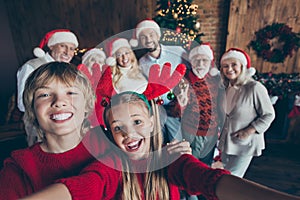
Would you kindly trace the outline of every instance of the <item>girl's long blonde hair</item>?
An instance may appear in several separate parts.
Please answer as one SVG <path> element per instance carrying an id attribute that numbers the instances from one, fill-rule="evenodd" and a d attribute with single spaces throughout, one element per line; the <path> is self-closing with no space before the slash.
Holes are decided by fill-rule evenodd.
<path id="1" fill-rule="evenodd" d="M 151 170 L 161 165 L 162 156 L 162 152 L 163 138 L 161 129 L 160 124 L 159 113 L 157 105 L 152 99 L 151 106 L 145 96 L 134 92 L 126 92 L 115 95 L 112 99 L 111 104 L 105 110 L 105 119 L 106 126 L 109 129 L 108 117 L 111 107 L 124 103 L 137 104 L 145 106 L 149 112 L 149 117 L 154 116 L 154 129 L 151 135 L 150 146 L 149 152 L 157 152 L 151 157 L 151 161 L 145 176 L 145 180 L 143 184 L 143 191 L 141 191 L 136 173 L 133 173 L 128 159 L 122 159 L 122 168 L 123 190 L 122 199 L 127 200 L 138 199 L 142 199 L 142 196 L 144 196 L 146 200 L 153 200 L 160 199 L 169 200 L 169 190 L 166 171 L 166 167 L 161 167 L 156 170 Z"/>

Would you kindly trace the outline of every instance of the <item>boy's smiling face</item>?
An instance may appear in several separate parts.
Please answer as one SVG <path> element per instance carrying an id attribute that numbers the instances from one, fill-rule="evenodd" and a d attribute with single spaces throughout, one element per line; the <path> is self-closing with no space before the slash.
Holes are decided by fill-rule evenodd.
<path id="1" fill-rule="evenodd" d="M 86 108 L 86 101 L 83 93 L 78 87 L 74 86 L 70 86 L 56 80 L 48 81 L 50 82 L 42 87 L 38 88 L 34 94 L 34 109 L 38 123 L 39 125 L 46 135 L 59 136 L 72 135 L 76 134 L 76 135 L 80 136 L 81 127 L 83 122 L 85 118 Z"/>

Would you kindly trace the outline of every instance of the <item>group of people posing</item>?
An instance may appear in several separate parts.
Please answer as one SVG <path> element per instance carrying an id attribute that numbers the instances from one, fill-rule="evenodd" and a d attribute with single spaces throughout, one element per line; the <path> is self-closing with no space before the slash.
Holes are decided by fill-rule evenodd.
<path id="1" fill-rule="evenodd" d="M 201 43 L 187 53 L 182 47 L 164 45 L 160 43 L 161 31 L 157 23 L 147 19 L 136 25 L 135 34 L 138 43 L 148 51 L 138 60 L 132 48 L 132 42 L 125 38 L 115 38 L 107 42 L 107 49 L 91 48 L 82 57 L 82 63 L 77 66 L 70 63 L 79 44 L 75 34 L 67 30 L 56 30 L 49 32 L 34 53 L 38 57 L 25 63 L 18 72 L 18 108 L 24 112 L 24 121 L 29 148 L 14 151 L 4 162 L 4 166 L 0 172 L 0 199 L 21 199 L 25 200 L 46 199 L 182 199 L 253 199 L 291 200 L 300 198 L 268 188 L 242 178 L 254 156 L 260 156 L 264 147 L 264 133 L 275 118 L 274 110 L 266 89 L 262 84 L 252 79 L 253 70 L 249 56 L 243 49 L 230 48 L 221 56 L 219 68 L 216 67 L 213 51 L 209 43 Z M 224 169 L 215 169 L 211 167 L 216 146 L 220 151 Z"/>

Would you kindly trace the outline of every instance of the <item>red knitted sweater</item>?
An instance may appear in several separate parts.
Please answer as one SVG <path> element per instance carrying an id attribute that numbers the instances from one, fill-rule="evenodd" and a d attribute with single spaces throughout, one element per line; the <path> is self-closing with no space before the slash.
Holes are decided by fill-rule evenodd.
<path id="1" fill-rule="evenodd" d="M 96 200 L 121 199 L 122 191 L 122 175 L 121 171 L 114 169 L 115 165 L 119 165 L 115 161 L 111 160 L 110 164 L 100 162 L 95 162 L 91 164 L 83 170 L 80 176 L 72 177 L 59 180 L 58 182 L 64 183 L 68 188 L 74 200 Z M 168 166 L 168 177 L 170 196 L 170 200 L 179 200 L 180 198 L 178 188 L 184 189 L 191 194 L 199 194 L 201 193 L 209 199 L 214 200 L 218 199 L 215 194 L 215 190 L 216 184 L 221 176 L 230 172 L 220 169 L 212 169 L 194 157 L 186 154 L 182 156 L 174 162 Z M 145 175 L 139 172 L 138 176 L 143 176 Z M 137 177 L 142 181 L 143 177 Z M 140 185 L 141 189 L 143 190 L 142 186 Z"/>
<path id="2" fill-rule="evenodd" d="M 11 156 L 4 161 L 4 165 L 0 172 L 0 200 L 14 200 L 26 196 L 51 184 L 57 179 L 76 175 L 89 163 L 94 160 L 93 155 L 99 154 L 103 154 L 106 148 L 101 137 L 98 130 L 96 134 L 92 131 L 85 136 L 83 141 L 74 148 L 64 153 L 47 153 L 41 150 L 39 143 L 29 148 L 13 151 Z M 100 145 L 97 142 L 102 141 Z"/>
<path id="3" fill-rule="evenodd" d="M 189 82 L 190 86 L 188 94 L 189 101 L 183 113 L 182 118 L 182 127 L 184 131 L 193 134 L 200 136 L 212 135 L 216 133 L 216 129 L 218 125 L 218 109 L 217 111 L 218 102 L 219 84 L 220 80 L 219 76 L 213 77 L 208 74 L 202 79 L 200 79 L 197 77 L 190 71 L 186 77 Z"/>

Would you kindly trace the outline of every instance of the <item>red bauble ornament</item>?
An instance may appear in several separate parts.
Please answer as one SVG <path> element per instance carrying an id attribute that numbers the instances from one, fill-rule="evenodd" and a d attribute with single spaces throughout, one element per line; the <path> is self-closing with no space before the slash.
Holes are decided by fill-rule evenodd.
<path id="1" fill-rule="evenodd" d="M 106 107 L 108 106 L 108 103 L 106 99 L 104 98 L 102 98 L 101 102 L 101 106 Z"/>
<path id="2" fill-rule="evenodd" d="M 163 99 L 159 98 L 156 100 L 156 104 L 161 105 L 163 105 L 164 102 Z"/>
<path id="3" fill-rule="evenodd" d="M 177 33 L 181 33 L 181 28 L 179 27 L 177 27 L 176 30 Z"/>

